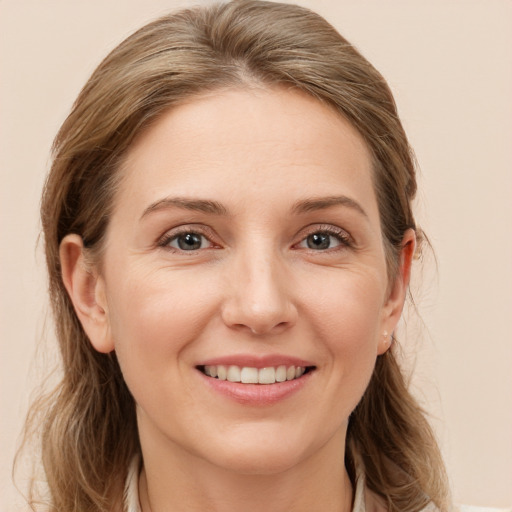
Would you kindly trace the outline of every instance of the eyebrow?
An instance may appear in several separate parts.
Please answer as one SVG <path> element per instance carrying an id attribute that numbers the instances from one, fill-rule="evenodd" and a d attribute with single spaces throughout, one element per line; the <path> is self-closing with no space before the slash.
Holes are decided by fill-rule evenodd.
<path id="1" fill-rule="evenodd" d="M 292 207 L 292 212 L 297 213 L 306 213 L 318 210 L 328 209 L 334 206 L 344 206 L 353 209 L 361 214 L 368 219 L 368 215 L 359 203 L 350 197 L 342 195 L 343 196 L 332 196 L 306 199 L 299 201 Z"/>
<path id="2" fill-rule="evenodd" d="M 218 215 L 227 215 L 228 213 L 225 207 L 220 203 L 216 201 L 199 199 L 192 199 L 176 197 L 167 197 L 153 203 L 146 208 L 141 216 L 141 219 L 153 212 L 165 209 L 174 208 L 178 208 L 186 210 L 206 213 Z"/>
<path id="3" fill-rule="evenodd" d="M 153 212 L 165 209 L 174 208 L 178 208 L 186 210 L 212 214 L 217 215 L 228 215 L 228 211 L 221 203 L 212 200 L 198 199 L 192 199 L 177 197 L 168 197 L 156 201 L 146 208 L 141 216 L 141 219 Z M 329 197 L 310 198 L 298 201 L 293 206 L 291 210 L 294 213 L 299 214 L 326 209 L 336 206 L 344 206 L 354 209 L 365 217 L 369 217 L 358 202 L 347 196 L 327 196 Z"/>

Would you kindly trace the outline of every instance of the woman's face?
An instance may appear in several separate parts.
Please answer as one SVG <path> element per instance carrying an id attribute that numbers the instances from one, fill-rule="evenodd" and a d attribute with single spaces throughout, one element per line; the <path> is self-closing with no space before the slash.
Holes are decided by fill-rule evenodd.
<path id="1" fill-rule="evenodd" d="M 105 335 L 90 337 L 100 351 L 115 350 L 124 376 L 135 399 L 142 447 L 159 454 L 186 454 L 202 462 L 253 474 L 285 470 L 336 445 L 337 454 L 343 446 L 348 417 L 359 401 L 369 381 L 377 356 L 388 348 L 384 331 L 393 332 L 403 303 L 403 287 L 389 283 L 369 153 L 360 136 L 344 119 L 317 101 L 296 91 L 260 90 L 224 90 L 193 100 L 166 113 L 133 144 L 121 171 L 124 175 L 108 230 L 103 262 L 94 293 L 105 314 Z"/>

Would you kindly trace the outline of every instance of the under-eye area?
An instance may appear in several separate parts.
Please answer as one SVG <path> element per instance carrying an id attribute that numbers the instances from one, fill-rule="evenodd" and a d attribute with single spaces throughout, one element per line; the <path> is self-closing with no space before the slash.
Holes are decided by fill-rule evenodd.
<path id="1" fill-rule="evenodd" d="M 232 382 L 247 384 L 274 384 L 301 378 L 302 376 L 315 370 L 315 366 L 292 366 L 281 365 L 273 367 L 256 368 L 254 367 L 242 367 L 234 365 L 201 365 L 196 368 L 209 377 Z"/>

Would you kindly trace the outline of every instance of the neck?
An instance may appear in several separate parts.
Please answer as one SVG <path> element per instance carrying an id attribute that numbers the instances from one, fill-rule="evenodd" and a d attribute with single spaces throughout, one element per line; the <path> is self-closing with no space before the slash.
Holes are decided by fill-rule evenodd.
<path id="1" fill-rule="evenodd" d="M 143 442 L 144 466 L 140 476 L 139 490 L 142 512 L 190 512 L 194 511 L 233 512 L 243 510 L 247 512 L 281 512 L 291 510 L 298 512 L 321 510 L 325 512 L 349 512 L 352 508 L 352 487 L 344 465 L 344 453 L 345 431 L 338 433 L 316 453 L 285 469 L 265 474 L 242 474 L 217 466 L 175 447 L 167 452 L 165 457 L 159 452 L 144 450 Z"/>

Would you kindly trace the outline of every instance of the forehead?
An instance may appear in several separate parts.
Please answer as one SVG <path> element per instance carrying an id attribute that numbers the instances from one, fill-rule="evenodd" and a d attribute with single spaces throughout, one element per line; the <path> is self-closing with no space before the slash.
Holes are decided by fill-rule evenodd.
<path id="1" fill-rule="evenodd" d="M 232 89 L 217 91 L 195 98 L 169 110 L 139 136 L 128 152 L 122 167 L 123 180 L 116 207 L 122 207 L 128 198 L 132 208 L 143 208 L 164 195 L 216 195 L 215 199 L 233 201 L 238 197 L 242 203 L 248 194 L 258 195 L 262 202 L 282 199 L 283 204 L 288 196 L 332 195 L 337 192 L 354 196 L 360 201 L 375 203 L 372 182 L 372 167 L 370 154 L 361 136 L 345 119 L 330 107 L 311 97 L 295 90 L 258 88 L 247 90 Z M 370 204 L 366 207 L 377 212 L 376 204 Z"/>

